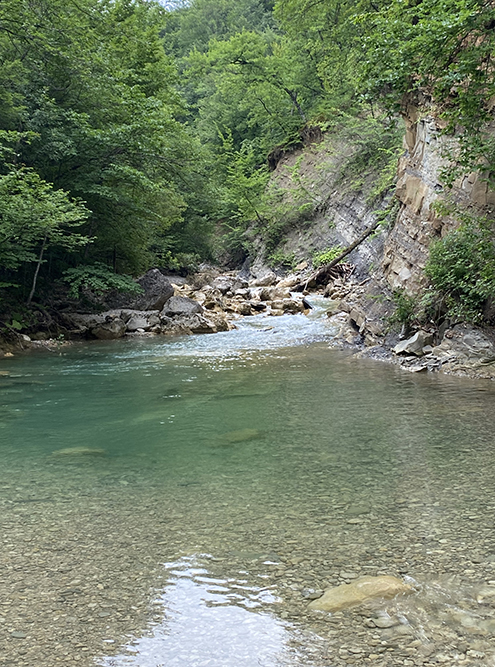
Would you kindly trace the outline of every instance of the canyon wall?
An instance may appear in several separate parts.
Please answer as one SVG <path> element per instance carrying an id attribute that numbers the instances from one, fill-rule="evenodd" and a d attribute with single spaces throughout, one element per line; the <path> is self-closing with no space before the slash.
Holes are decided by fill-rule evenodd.
<path id="1" fill-rule="evenodd" d="M 474 173 L 455 181 L 451 189 L 446 190 L 442 184 L 442 173 L 449 165 L 448 154 L 455 154 L 457 140 L 442 133 L 442 123 L 432 115 L 423 114 L 416 106 L 406 106 L 404 117 L 406 125 L 404 143 L 404 153 L 399 160 L 397 184 L 395 194 L 401 205 L 394 225 L 385 241 L 381 267 L 385 279 L 392 289 L 403 288 L 410 293 L 415 293 L 427 283 L 423 271 L 428 258 L 428 248 L 432 240 L 441 237 L 458 224 L 450 217 L 439 217 L 433 204 L 441 198 L 475 208 L 482 212 L 490 212 L 495 205 L 495 192 L 489 191 L 486 183 L 479 174 Z"/>

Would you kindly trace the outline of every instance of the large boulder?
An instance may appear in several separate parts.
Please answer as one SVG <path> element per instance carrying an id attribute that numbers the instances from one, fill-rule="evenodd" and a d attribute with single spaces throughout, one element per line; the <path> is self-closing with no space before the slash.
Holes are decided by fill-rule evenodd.
<path id="1" fill-rule="evenodd" d="M 187 297 L 179 296 L 171 296 L 164 305 L 162 310 L 161 315 L 166 317 L 187 316 L 203 313 L 203 309 L 199 303 Z"/>
<path id="2" fill-rule="evenodd" d="M 322 597 L 310 603 L 309 608 L 322 611 L 335 612 L 361 605 L 368 602 L 379 599 L 385 599 L 389 600 L 401 595 L 405 595 L 413 592 L 412 587 L 406 584 L 401 580 L 392 576 L 365 576 L 357 579 L 349 584 L 344 584 L 333 588 L 327 589 Z"/>
<path id="3" fill-rule="evenodd" d="M 147 331 L 155 326 L 160 325 L 160 313 L 158 310 L 152 311 L 142 311 L 127 309 L 123 309 L 121 312 L 121 318 L 125 323 L 127 332 L 133 333 L 139 330 Z"/>
<path id="4" fill-rule="evenodd" d="M 143 288 L 143 293 L 132 300 L 131 308 L 137 310 L 149 311 L 150 310 L 161 310 L 168 299 L 174 295 L 174 288 L 168 279 L 157 269 L 151 269 L 136 281 Z"/>
<path id="5" fill-rule="evenodd" d="M 102 340 L 111 340 L 123 337 L 126 331 L 126 326 L 123 320 L 118 317 L 111 317 L 109 316 L 106 321 L 91 328 L 90 333 L 95 337 Z"/>
<path id="6" fill-rule="evenodd" d="M 162 274 L 159 269 L 151 269 L 145 274 L 137 279 L 136 283 L 141 287 L 142 292 L 138 294 L 126 292 L 113 291 L 105 297 L 105 307 L 109 309 L 119 309 L 123 308 L 143 311 L 156 310 L 161 310 L 164 304 L 174 293 L 174 288 L 167 277 Z"/>
<path id="7" fill-rule="evenodd" d="M 408 339 L 400 342 L 393 348 L 393 352 L 397 355 L 401 354 L 421 356 L 423 355 L 423 348 L 427 345 L 431 344 L 433 340 L 433 335 L 421 330 Z"/>
<path id="8" fill-rule="evenodd" d="M 125 333 L 126 328 L 124 320 L 122 319 L 120 310 L 112 310 L 97 314 L 71 313 L 64 313 L 61 317 L 66 325 L 72 329 L 72 333 L 94 337 L 99 339 L 106 340 L 121 338 Z"/>

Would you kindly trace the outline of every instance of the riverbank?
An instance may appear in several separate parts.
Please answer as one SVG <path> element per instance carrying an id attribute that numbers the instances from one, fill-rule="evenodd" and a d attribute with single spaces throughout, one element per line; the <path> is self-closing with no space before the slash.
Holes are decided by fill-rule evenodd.
<path id="1" fill-rule="evenodd" d="M 331 345 L 351 351 L 355 356 L 394 364 L 409 372 L 438 372 L 477 379 L 495 379 L 495 334 L 493 329 L 477 327 L 461 323 L 450 326 L 411 329 L 406 336 L 400 335 L 398 323 L 392 324 L 395 307 L 391 293 L 371 277 L 359 280 L 344 270 L 336 274 L 322 285 L 312 284 L 312 274 L 306 264 L 300 271 L 281 277 L 265 268 L 258 277 L 243 275 L 236 271 L 224 272 L 211 266 L 188 278 L 163 277 L 156 269 L 148 273 L 147 284 L 153 286 L 136 302 L 125 303 L 125 297 L 119 296 L 122 307 L 95 312 L 65 310 L 54 316 L 59 334 L 53 339 L 44 331 L 36 331 L 30 335 L 9 331 L 9 341 L 1 344 L 0 353 L 6 357 L 28 350 L 56 352 L 78 341 L 89 339 L 106 340 L 164 335 L 173 336 L 216 333 L 234 328 L 239 320 L 262 314 L 273 319 L 285 314 L 310 313 L 312 297 L 316 297 L 336 331 Z"/>

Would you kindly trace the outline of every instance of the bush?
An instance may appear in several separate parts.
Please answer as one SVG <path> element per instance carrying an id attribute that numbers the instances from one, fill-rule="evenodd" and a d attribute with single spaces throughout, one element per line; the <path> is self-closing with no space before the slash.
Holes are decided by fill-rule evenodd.
<path id="1" fill-rule="evenodd" d="M 464 213 L 460 216 L 462 220 L 461 226 L 430 246 L 430 255 L 425 271 L 435 289 L 444 300 L 448 316 L 455 319 L 478 323 L 482 321 L 487 302 L 495 297 L 495 247 L 492 221 Z"/>
<path id="2" fill-rule="evenodd" d="M 417 318 L 418 298 L 407 294 L 404 289 L 398 289 L 393 292 L 392 299 L 395 305 L 395 312 L 387 319 L 391 325 L 398 324 L 402 326 L 404 333 L 410 329 L 412 322 Z"/>
<path id="3" fill-rule="evenodd" d="M 271 254 L 268 258 L 270 265 L 274 267 L 279 267 L 288 269 L 293 270 L 297 264 L 297 260 L 294 252 L 289 252 L 287 253 L 280 249 L 278 249 Z"/>
<path id="4" fill-rule="evenodd" d="M 336 245 L 324 251 L 318 252 L 313 253 L 312 262 L 314 268 L 318 268 L 321 266 L 328 264 L 336 258 L 340 254 L 344 251 L 341 245 Z"/>
<path id="5" fill-rule="evenodd" d="M 88 289 L 97 295 L 102 295 L 111 290 L 116 290 L 121 292 L 138 293 L 142 292 L 141 286 L 135 282 L 131 276 L 116 274 L 111 271 L 108 267 L 101 263 L 94 263 L 96 264 L 69 269 L 65 271 L 63 280 L 70 285 L 69 293 L 69 297 L 78 299 L 83 289 Z"/>

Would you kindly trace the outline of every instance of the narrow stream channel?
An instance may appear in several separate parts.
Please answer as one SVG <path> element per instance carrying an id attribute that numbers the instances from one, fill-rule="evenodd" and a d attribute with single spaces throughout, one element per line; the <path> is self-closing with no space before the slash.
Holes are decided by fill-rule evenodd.
<path id="1" fill-rule="evenodd" d="M 35 667 L 86 665 L 105 667 L 250 667 L 364 665 L 495 665 L 495 440 L 495 388 L 492 383 L 404 372 L 392 366 L 353 358 L 328 346 L 334 332 L 318 311 L 309 318 L 298 316 L 245 318 L 236 331 L 208 336 L 142 339 L 79 345 L 49 354 L 31 355 L 2 361 L 0 384 L 0 518 L 2 527 L 0 561 L 0 666 Z M 417 591 L 409 598 L 370 610 L 326 614 L 308 611 L 307 605 L 323 588 L 381 573 L 407 578 Z"/>

